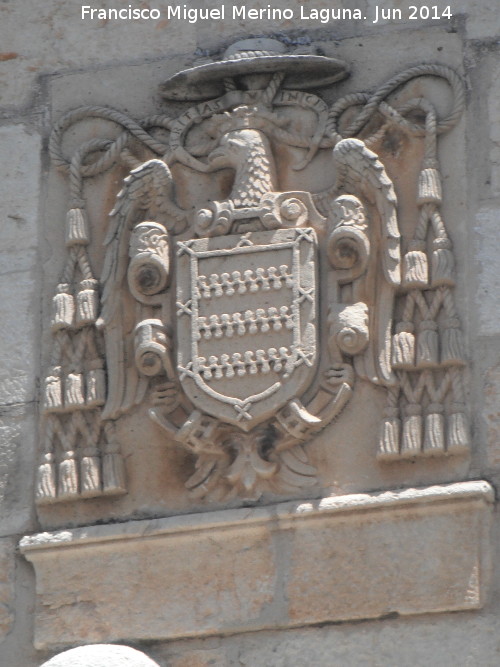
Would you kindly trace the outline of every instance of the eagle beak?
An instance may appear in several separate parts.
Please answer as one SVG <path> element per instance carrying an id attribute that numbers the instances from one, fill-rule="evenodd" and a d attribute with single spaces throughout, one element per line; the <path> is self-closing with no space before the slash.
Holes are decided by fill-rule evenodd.
<path id="1" fill-rule="evenodd" d="M 227 155 L 224 149 L 220 148 L 215 148 L 208 156 L 208 163 L 212 169 L 216 169 L 225 167 L 228 165 L 227 160 Z"/>

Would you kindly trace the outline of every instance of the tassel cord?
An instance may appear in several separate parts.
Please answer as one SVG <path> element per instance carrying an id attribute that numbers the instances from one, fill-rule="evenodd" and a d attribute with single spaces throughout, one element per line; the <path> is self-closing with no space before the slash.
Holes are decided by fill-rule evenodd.
<path id="1" fill-rule="evenodd" d="M 106 119 L 121 126 L 126 129 L 113 141 L 109 141 L 107 148 L 102 147 L 98 150 L 105 151 L 103 156 L 93 164 L 83 166 L 82 173 L 84 177 L 94 176 L 104 172 L 112 166 L 120 155 L 131 135 L 157 155 L 164 155 L 168 147 L 166 143 L 159 141 L 149 134 L 145 129 L 158 128 L 170 130 L 174 121 L 166 116 L 162 115 L 152 115 L 138 122 L 134 121 L 122 113 L 111 108 L 95 106 L 85 106 L 73 110 L 64 115 L 56 124 L 50 138 L 49 151 L 51 158 L 58 168 L 69 169 L 71 163 L 64 158 L 61 145 L 63 136 L 70 126 L 89 117 Z"/>
<path id="2" fill-rule="evenodd" d="M 381 102 L 400 87 L 415 78 L 421 76 L 435 76 L 446 79 L 452 89 L 453 105 L 447 117 L 438 121 L 436 125 L 436 133 L 440 134 L 449 130 L 454 126 L 462 114 L 465 106 L 465 89 L 461 78 L 451 69 L 445 66 L 437 65 L 421 65 L 405 70 L 388 81 L 370 96 L 366 94 L 349 95 L 339 100 L 332 106 L 329 116 L 329 127 L 336 131 L 339 118 L 350 106 L 364 104 L 362 111 L 350 126 L 343 132 L 343 136 L 356 136 L 379 109 Z M 407 128 L 418 136 L 422 135 L 424 129 L 422 126 L 408 122 Z"/>

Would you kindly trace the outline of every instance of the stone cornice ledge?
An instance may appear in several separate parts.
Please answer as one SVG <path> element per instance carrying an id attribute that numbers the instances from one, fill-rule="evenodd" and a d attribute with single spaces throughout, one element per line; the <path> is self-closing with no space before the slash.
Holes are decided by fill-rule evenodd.
<path id="1" fill-rule="evenodd" d="M 494 489 L 488 482 L 480 480 L 432 486 L 423 488 L 412 488 L 380 492 L 334 496 L 307 501 L 291 501 L 271 506 L 223 510 L 203 513 L 180 515 L 165 518 L 138 520 L 113 524 L 97 525 L 51 532 L 45 532 L 23 537 L 20 542 L 20 550 L 24 553 L 39 549 L 56 548 L 87 543 L 153 537 L 166 534 L 208 530 L 215 528 L 222 528 L 241 524 L 294 521 L 306 514 L 310 516 L 318 516 L 348 512 L 376 511 L 386 509 L 393 510 L 411 505 L 415 505 L 478 500 L 487 503 L 493 503 L 495 499 Z"/>
<path id="2" fill-rule="evenodd" d="M 38 648 L 61 647 L 83 643 L 147 641 L 303 626 L 320 623 L 375 618 L 391 614 L 410 614 L 477 609 L 482 605 L 490 568 L 490 526 L 494 495 L 492 487 L 485 481 L 471 481 L 439 486 L 332 497 L 306 502 L 288 502 L 269 507 L 226 510 L 166 518 L 87 527 L 23 537 L 19 548 L 34 565 L 36 576 L 35 644 Z"/>

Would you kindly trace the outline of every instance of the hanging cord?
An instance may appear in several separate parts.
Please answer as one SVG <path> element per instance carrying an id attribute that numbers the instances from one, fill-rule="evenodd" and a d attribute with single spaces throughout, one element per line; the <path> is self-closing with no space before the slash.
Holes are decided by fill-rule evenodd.
<path id="1" fill-rule="evenodd" d="M 146 129 L 159 128 L 170 130 L 172 121 L 168 116 L 154 115 L 137 122 L 120 112 L 106 107 L 92 106 L 76 108 L 64 115 L 55 125 L 49 141 L 49 153 L 54 163 L 57 167 L 67 171 L 71 169 L 71 162 L 64 157 L 62 150 L 62 137 L 69 127 L 79 121 L 91 118 L 99 118 L 113 122 L 123 127 L 125 131 L 114 140 L 109 140 L 107 146 L 97 150 L 105 150 L 105 154 L 95 163 L 91 165 L 82 165 L 81 172 L 83 177 L 94 176 L 111 167 L 129 140 L 131 135 L 157 155 L 164 155 L 169 145 L 154 138 Z"/>
<path id="2" fill-rule="evenodd" d="M 436 134 L 441 134 L 450 130 L 458 121 L 465 107 L 465 89 L 461 78 L 450 68 L 440 65 L 431 64 L 414 67 L 408 69 L 392 78 L 371 95 L 363 93 L 350 94 L 337 101 L 330 109 L 327 131 L 331 133 L 340 133 L 344 137 L 352 137 L 358 135 L 376 113 L 380 111 L 383 101 L 400 86 L 418 77 L 425 76 L 434 76 L 445 79 L 451 87 L 453 98 L 453 104 L 450 114 L 436 123 Z M 349 107 L 363 105 L 362 110 L 350 125 L 343 131 L 339 132 L 338 127 L 339 118 Z M 405 119 L 404 125 L 407 129 L 419 135 L 422 131 L 422 127 Z M 391 113 L 400 123 L 402 119 L 398 118 L 398 113 L 395 109 L 391 109 Z M 386 114 L 390 108 L 388 104 L 385 108 Z"/>

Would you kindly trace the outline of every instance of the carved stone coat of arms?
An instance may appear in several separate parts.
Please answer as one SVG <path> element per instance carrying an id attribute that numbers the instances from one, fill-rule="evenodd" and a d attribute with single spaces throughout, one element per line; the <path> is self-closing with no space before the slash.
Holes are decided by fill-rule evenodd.
<path id="1" fill-rule="evenodd" d="M 317 470 L 308 457 L 308 442 L 341 414 L 360 381 L 380 387 L 387 401 L 379 433 L 374 434 L 379 463 L 417 457 L 461 454 L 468 448 L 460 327 L 453 300 L 453 252 L 440 211 L 442 199 L 435 138 L 456 123 L 463 105 L 462 81 L 450 68 L 426 64 L 401 73 L 373 94 L 351 94 L 329 106 L 316 92 L 348 76 L 344 61 L 311 53 L 291 53 L 276 39 L 238 41 L 217 60 L 199 63 L 171 77 L 162 86 L 163 97 L 187 105 L 177 118 L 159 115 L 137 122 L 110 108 L 87 107 L 69 112 L 55 126 L 50 149 L 56 164 L 70 173 L 72 202 L 66 225 L 67 264 L 53 300 L 52 326 L 54 349 L 44 387 L 44 445 L 38 480 L 38 501 L 42 503 L 126 492 L 126 482 L 114 425 L 142 404 L 167 443 L 185 448 L 192 455 L 193 467 L 184 484 L 195 497 L 222 500 L 237 496 L 254 499 L 267 492 L 288 495 L 317 485 Z M 424 155 L 415 189 L 415 223 L 408 238 L 401 238 L 396 191 L 376 150 L 392 131 L 420 138 Z M 90 236 L 83 192 L 83 178 L 103 172 L 119 161 L 129 172 L 110 215 L 102 270 L 98 280 L 89 258 Z M 422 97 L 391 106 L 390 94 L 422 76 L 440 77 L 452 88 L 454 106 L 446 118 L 439 119 L 431 103 Z M 68 163 L 61 151 L 61 137 L 70 126 L 89 116 L 109 119 L 124 129 L 118 138 L 88 141 Z M 319 186 L 310 176 L 313 163 Z"/>

